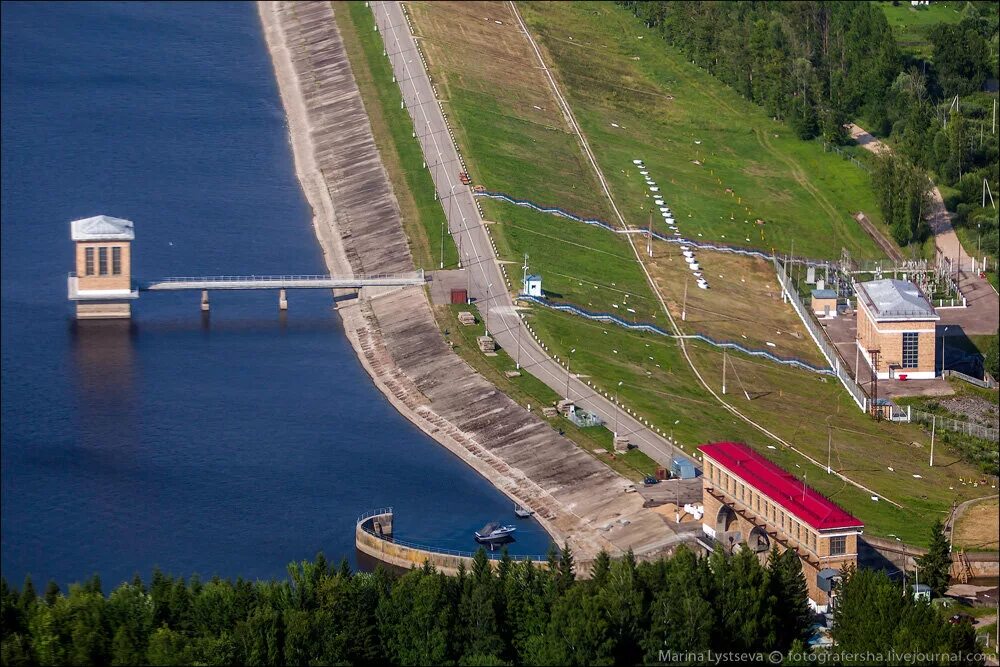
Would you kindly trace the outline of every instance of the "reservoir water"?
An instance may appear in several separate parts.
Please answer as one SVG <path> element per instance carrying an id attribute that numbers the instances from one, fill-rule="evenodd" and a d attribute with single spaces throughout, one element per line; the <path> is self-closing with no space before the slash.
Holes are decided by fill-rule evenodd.
<path id="1" fill-rule="evenodd" d="M 147 578 L 155 565 L 172 574 L 256 578 L 282 577 L 287 563 L 324 552 L 330 560 L 354 559 L 353 531 L 356 515 L 374 507 L 395 506 L 397 537 L 452 549 L 475 550 L 472 532 L 491 518 L 514 521 L 511 502 L 484 479 L 401 417 L 372 385 L 345 338 L 328 293 L 290 292 L 290 311 L 279 316 L 275 293 L 212 293 L 212 313 L 203 319 L 197 292 L 144 294 L 135 304 L 132 322 L 74 322 L 66 295 L 66 273 L 74 268 L 68 221 L 102 213 L 135 221 L 134 273 L 139 280 L 180 275 L 323 273 L 324 265 L 293 167 L 283 111 L 253 3 L 6 3 L 2 12 L 2 379 L 2 572 L 17 585 L 29 572 L 37 583 L 52 578 L 63 584 L 99 573 L 107 589 L 137 572 Z M 520 521 L 511 553 L 544 554 L 549 538 L 535 521 Z"/>

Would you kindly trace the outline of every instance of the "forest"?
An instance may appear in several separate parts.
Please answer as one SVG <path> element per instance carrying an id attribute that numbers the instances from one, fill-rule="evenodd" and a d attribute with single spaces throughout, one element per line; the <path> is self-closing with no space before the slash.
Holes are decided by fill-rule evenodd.
<path id="1" fill-rule="evenodd" d="M 878 3 L 841 1 L 763 2 L 620 2 L 636 16 L 694 62 L 775 117 L 786 120 L 803 140 L 818 137 L 833 145 L 851 143 L 843 125 L 853 120 L 894 147 L 897 158 L 877 160 L 872 177 L 886 223 L 900 246 L 924 242 L 931 231 L 921 219 L 929 189 L 924 173 L 940 186 L 956 226 L 968 229 L 967 241 L 997 260 L 997 210 L 984 188 L 984 178 L 996 199 L 998 186 L 998 135 L 993 126 L 993 106 L 996 99 L 998 14 L 994 2 L 971 2 L 960 23 L 935 25 L 929 37 L 934 51 L 928 60 L 902 54 Z M 983 91 L 991 81 L 994 93 Z"/>
<path id="2" fill-rule="evenodd" d="M 777 652 L 806 663 L 813 621 L 800 562 L 794 551 L 771 552 L 766 566 L 748 549 L 729 557 L 720 550 L 702 559 L 682 545 L 672 557 L 639 563 L 631 553 L 615 561 L 602 552 L 592 566 L 589 579 L 578 579 L 571 550 L 553 551 L 543 566 L 503 558 L 492 564 L 481 549 L 469 570 L 448 577 L 426 566 L 395 577 L 378 568 L 374 573 L 351 572 L 346 562 L 332 568 L 323 557 L 289 565 L 286 581 L 209 580 L 175 578 L 156 571 L 148 585 L 138 577 L 105 595 L 97 576 L 65 593 L 52 581 L 40 595 L 29 578 L 18 592 L 2 580 L 2 664 L 7 665 L 134 665 L 235 664 L 258 665 L 341 664 L 460 665 L 559 665 L 662 664 L 671 652 L 728 651 Z M 832 634 L 841 658 L 870 650 L 962 654 L 956 664 L 982 664 L 971 624 L 946 624 L 938 607 L 914 599 L 907 587 L 879 572 L 847 570 L 843 574 Z"/>

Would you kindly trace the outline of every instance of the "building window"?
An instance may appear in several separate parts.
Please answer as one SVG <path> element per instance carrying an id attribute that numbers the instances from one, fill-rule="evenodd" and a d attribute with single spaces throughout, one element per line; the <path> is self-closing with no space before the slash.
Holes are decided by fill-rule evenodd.
<path id="1" fill-rule="evenodd" d="M 846 554 L 846 536 L 830 537 L 830 555 L 832 556 Z"/>
<path id="2" fill-rule="evenodd" d="M 918 333 L 914 332 L 904 332 L 902 335 L 902 366 L 905 368 L 914 368 L 918 367 Z"/>
<path id="3" fill-rule="evenodd" d="M 85 250 L 85 275 L 94 275 L 95 271 L 94 247 L 87 247 Z"/>
<path id="4" fill-rule="evenodd" d="M 99 275 L 108 275 L 108 258 L 107 247 L 100 247 L 98 250 L 98 259 Z"/>
<path id="5" fill-rule="evenodd" d="M 112 248 L 112 275 L 121 275 L 121 247 L 116 246 Z"/>

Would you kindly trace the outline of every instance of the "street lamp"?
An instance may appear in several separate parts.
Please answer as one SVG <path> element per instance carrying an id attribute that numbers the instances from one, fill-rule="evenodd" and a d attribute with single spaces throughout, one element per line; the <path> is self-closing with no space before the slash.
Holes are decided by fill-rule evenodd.
<path id="1" fill-rule="evenodd" d="M 489 337 L 489 324 L 488 319 L 489 313 L 490 291 L 491 286 L 492 288 L 492 283 L 487 285 L 486 290 L 485 319 L 484 317 L 485 335 Z"/>
<path id="2" fill-rule="evenodd" d="M 565 394 L 567 402 L 570 399 L 570 382 L 571 374 L 570 369 L 571 355 L 576 352 L 574 347 L 567 356 L 567 362 L 566 367 L 567 367 L 566 390 Z"/>
<path id="3" fill-rule="evenodd" d="M 618 400 L 619 390 L 623 383 L 623 381 L 619 381 L 616 388 L 614 401 L 615 405 L 615 422 L 614 437 L 617 438 L 619 431 L 619 407 Z"/>

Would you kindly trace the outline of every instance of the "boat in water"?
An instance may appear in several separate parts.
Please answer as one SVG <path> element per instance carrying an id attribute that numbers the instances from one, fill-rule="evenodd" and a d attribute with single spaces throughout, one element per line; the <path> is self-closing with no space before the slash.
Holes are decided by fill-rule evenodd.
<path id="1" fill-rule="evenodd" d="M 475 532 L 475 538 L 477 542 L 490 544 L 509 541 L 513 539 L 512 534 L 516 531 L 516 527 L 509 525 L 503 525 L 497 522 L 490 522 L 478 531 Z"/>

